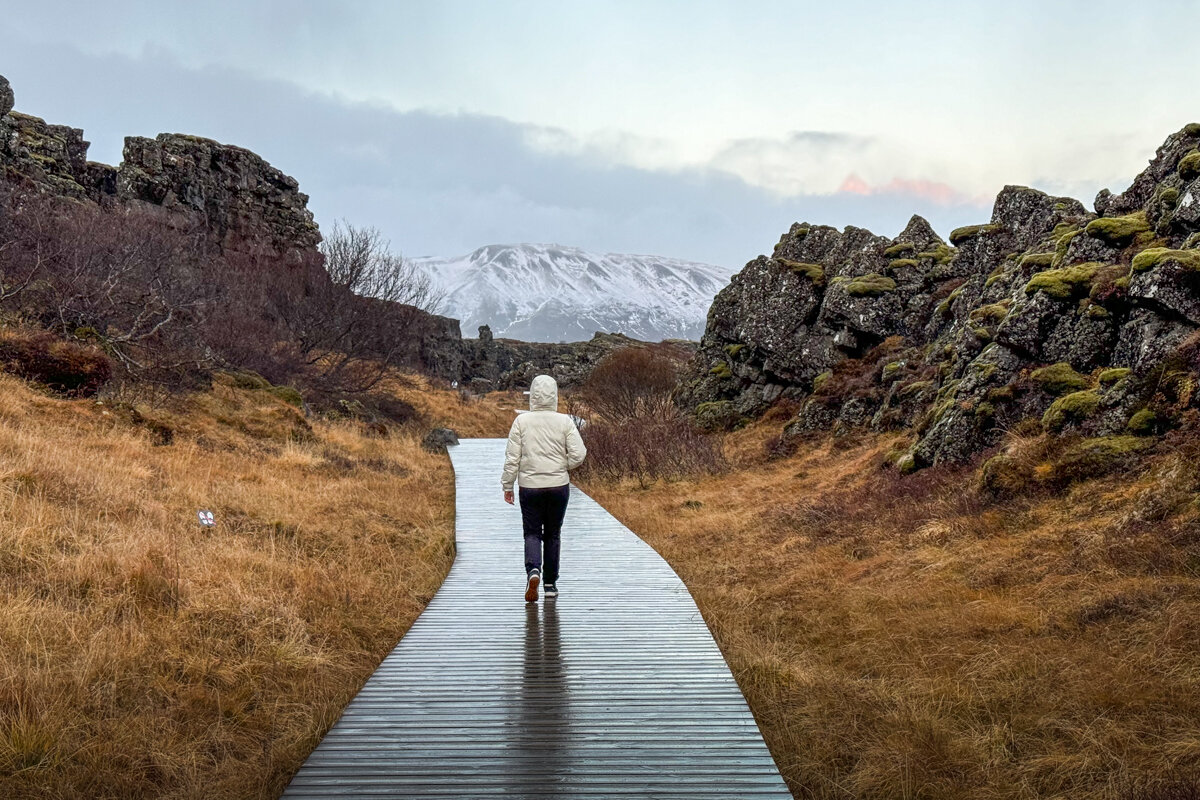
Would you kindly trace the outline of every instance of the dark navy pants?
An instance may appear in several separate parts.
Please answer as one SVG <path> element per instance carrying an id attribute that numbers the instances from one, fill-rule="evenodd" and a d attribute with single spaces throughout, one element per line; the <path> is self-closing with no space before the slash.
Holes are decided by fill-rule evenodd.
<path id="1" fill-rule="evenodd" d="M 554 584 L 558 579 L 560 554 L 560 532 L 568 501 L 570 488 L 568 484 L 559 487 L 537 488 L 519 488 L 519 497 L 524 531 L 525 553 L 525 566 L 527 574 L 533 569 L 540 569 L 545 583 Z"/>

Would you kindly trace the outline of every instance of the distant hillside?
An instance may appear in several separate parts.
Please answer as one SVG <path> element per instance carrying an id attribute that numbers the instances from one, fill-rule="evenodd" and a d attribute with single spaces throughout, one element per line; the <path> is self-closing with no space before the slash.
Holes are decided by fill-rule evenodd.
<path id="1" fill-rule="evenodd" d="M 448 293 L 442 313 L 460 320 L 462 329 L 469 333 L 486 324 L 495 336 L 537 342 L 581 341 L 590 339 L 595 332 L 619 333 L 648 342 L 677 338 L 697 340 L 703 332 L 706 315 L 716 293 L 726 284 L 732 271 L 723 267 L 654 256 L 610 254 L 595 255 L 576 248 L 555 245 L 521 244 L 486 246 L 458 259 L 426 258 L 413 259 Z"/>

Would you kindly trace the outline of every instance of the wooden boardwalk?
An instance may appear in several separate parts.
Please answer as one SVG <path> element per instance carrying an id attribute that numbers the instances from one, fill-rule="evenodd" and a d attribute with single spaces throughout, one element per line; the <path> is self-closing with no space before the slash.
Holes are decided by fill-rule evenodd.
<path id="1" fill-rule="evenodd" d="M 508 798 L 790 798 L 747 705 L 686 588 L 664 560 L 581 491 L 572 488 L 563 534 L 560 597 L 525 605 L 520 511 L 502 502 L 499 481 L 505 441 L 476 438 L 451 449 L 457 484 L 457 559 L 443 587 L 296 775 L 283 797 Z"/>

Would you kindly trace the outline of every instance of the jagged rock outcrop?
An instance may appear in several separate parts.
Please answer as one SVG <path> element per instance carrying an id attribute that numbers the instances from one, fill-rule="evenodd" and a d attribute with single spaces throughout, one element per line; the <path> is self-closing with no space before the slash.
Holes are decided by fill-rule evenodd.
<path id="1" fill-rule="evenodd" d="M 464 341 L 465 364 L 463 374 L 470 387 L 477 391 L 502 390 L 528 387 L 533 377 L 543 373 L 552 375 L 563 389 L 571 388 L 585 381 L 597 363 L 614 350 L 647 344 L 620 334 L 596 333 L 589 341 L 568 343 L 543 343 L 494 338 L 488 326 L 480 326 L 478 339 Z M 688 356 L 694 351 L 694 343 L 673 339 L 669 344 Z"/>
<path id="2" fill-rule="evenodd" d="M 88 144 L 81 129 L 51 123 L 12 110 L 14 98 L 10 83 L 0 75 L 0 181 L 60 197 L 114 207 L 137 207 L 151 212 L 171 227 L 202 230 L 225 257 L 257 268 L 262 264 L 297 266 L 293 278 L 305 271 L 317 271 L 316 280 L 325 280 L 317 252 L 321 235 L 296 180 L 246 149 L 184 134 L 160 134 L 156 138 L 126 137 L 122 163 L 116 167 L 87 161 Z M 467 351 L 457 321 L 408 306 L 397 306 L 393 311 L 404 363 L 447 381 L 463 378 Z"/>
<path id="3" fill-rule="evenodd" d="M 66 197 L 106 204 L 136 204 L 162 212 L 165 223 L 180 226 L 199 226 L 210 233 L 223 252 L 275 256 L 297 256 L 314 251 L 321 237 L 297 181 L 246 149 L 184 134 L 161 134 L 155 138 L 126 137 L 123 162 L 117 167 L 87 161 L 88 144 L 81 130 L 12 111 L 13 91 L 7 80 L 0 80 L 0 170 L 4 179 Z"/>
<path id="4" fill-rule="evenodd" d="M 250 151 L 199 137 L 180 134 L 160 134 L 156 138 L 126 137 L 122 163 L 115 172 L 116 192 L 122 199 L 135 200 L 189 216 L 213 232 L 224 251 L 260 252 L 265 246 L 275 253 L 313 250 L 322 239 L 307 205 L 308 196 L 299 191 L 298 182 Z"/>
<path id="5" fill-rule="evenodd" d="M 1093 214 L 1072 198 L 1054 197 L 1026 187 L 1008 186 L 997 197 L 990 222 L 953 231 L 948 244 L 941 241 L 919 216 L 892 240 L 852 227 L 843 230 L 798 223 L 782 238 L 771 256 L 753 259 L 715 299 L 702 343 L 678 398 L 703 423 L 728 423 L 761 413 L 781 396 L 801 406 L 785 435 L 794 436 L 813 429 L 914 428 L 918 439 L 900 461 L 905 468 L 966 460 L 1000 440 L 1004 430 L 1034 420 L 1045 429 L 1099 435 L 1118 433 L 1150 414 L 1159 430 L 1184 413 L 1192 397 L 1179 375 L 1194 379 L 1189 340 L 1200 324 L 1200 127 L 1193 123 L 1167 139 L 1145 171 L 1120 196 L 1101 191 Z M 1076 375 L 1067 388 L 1052 376 Z"/>

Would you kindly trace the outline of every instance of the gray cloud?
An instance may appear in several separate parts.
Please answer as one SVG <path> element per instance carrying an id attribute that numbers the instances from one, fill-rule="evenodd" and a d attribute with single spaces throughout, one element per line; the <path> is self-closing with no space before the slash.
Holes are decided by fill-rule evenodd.
<path id="1" fill-rule="evenodd" d="M 19 110 L 83 128 L 93 142 L 94 160 L 119 161 L 121 137 L 170 131 L 191 133 L 250 148 L 299 180 L 320 223 L 327 226 L 337 217 L 380 228 L 400 251 L 410 255 L 456 255 L 488 243 L 555 242 L 602 252 L 651 253 L 735 266 L 767 250 L 794 221 L 867 227 L 888 235 L 900 230 L 912 213 L 923 213 L 941 230 L 986 219 L 991 209 L 978 205 L 944 206 L 904 193 L 808 195 L 781 198 L 717 168 L 655 171 L 613 164 L 592 150 L 548 152 L 531 144 L 546 132 L 496 117 L 405 112 L 309 93 L 288 82 L 263 80 L 232 69 L 188 69 L 161 52 L 138 57 L 88 55 L 67 46 L 37 45 L 10 39 L 0 60 L 0 71 L 13 82 Z M 852 148 L 866 141 L 819 132 L 797 133 L 789 143 L 800 148 Z"/>

